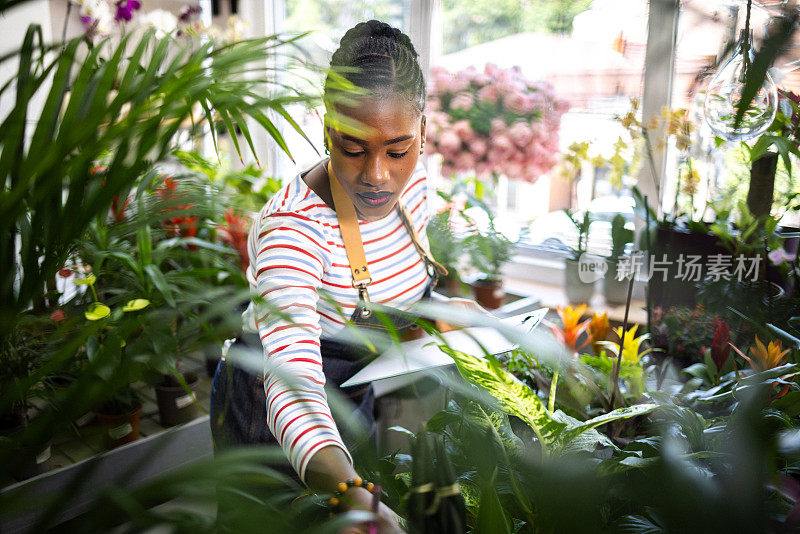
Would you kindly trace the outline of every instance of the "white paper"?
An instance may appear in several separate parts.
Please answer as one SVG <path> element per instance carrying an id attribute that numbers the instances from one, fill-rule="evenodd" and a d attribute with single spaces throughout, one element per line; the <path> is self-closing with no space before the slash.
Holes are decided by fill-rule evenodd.
<path id="1" fill-rule="evenodd" d="M 421 339 L 409 341 L 390 348 L 341 385 L 347 387 L 373 382 L 376 395 L 380 396 L 421 378 L 418 373 L 454 364 L 453 359 L 438 348 L 442 341 L 435 337 L 427 336 Z M 484 354 L 484 347 L 495 355 L 515 349 L 517 345 L 511 342 L 493 328 L 485 327 L 471 327 L 443 333 L 442 337 L 454 350 L 478 356 Z M 502 320 L 519 326 L 525 318 L 532 317 L 529 324 L 531 329 L 536 327 L 546 313 L 545 309 Z M 390 383 L 375 382 L 390 380 Z"/>

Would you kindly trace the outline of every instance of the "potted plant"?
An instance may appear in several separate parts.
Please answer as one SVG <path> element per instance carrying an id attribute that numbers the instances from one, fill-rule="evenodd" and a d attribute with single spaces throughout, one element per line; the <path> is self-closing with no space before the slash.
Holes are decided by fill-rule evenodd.
<path id="1" fill-rule="evenodd" d="M 604 278 L 603 289 L 606 302 L 613 304 L 624 304 L 627 299 L 627 295 L 628 281 L 624 279 L 620 280 L 617 276 L 619 261 L 625 254 L 627 246 L 633 242 L 634 238 L 634 234 L 633 230 L 625 228 L 625 219 L 621 214 L 617 214 L 612 220 L 611 230 L 612 244 L 611 254 L 606 259 L 607 270 Z"/>
<path id="2" fill-rule="evenodd" d="M 48 470 L 51 448 L 50 433 L 41 440 L 17 440 L 38 414 L 33 402 L 36 397 L 44 398 L 46 391 L 41 381 L 30 382 L 30 378 L 44 362 L 44 356 L 47 344 L 46 337 L 57 331 L 53 327 L 54 319 L 39 317 L 29 312 L 20 319 L 10 338 L 0 350 L 1 363 L 0 368 L 0 384 L 5 384 L 5 390 L 1 396 L 4 402 L 0 406 L 0 442 L 6 441 L 0 448 L 14 447 L 15 461 L 0 469 L 0 481 L 5 474 L 19 481 Z"/>
<path id="3" fill-rule="evenodd" d="M 140 360 L 131 357 L 128 352 L 129 341 L 144 329 L 144 324 L 136 313 L 148 307 L 150 303 L 147 299 L 134 299 L 113 310 L 100 301 L 95 286 L 98 277 L 91 273 L 74 282 L 78 285 L 88 286 L 93 300 L 83 313 L 87 321 L 101 323 L 95 334 L 88 338 L 85 348 L 85 352 L 91 372 L 106 383 L 107 388 L 104 400 L 95 410 L 95 423 L 103 429 L 103 440 L 109 449 L 137 440 L 139 436 L 139 423 L 142 405 L 141 401 L 130 385 L 140 379 L 143 369 Z"/>
<path id="4" fill-rule="evenodd" d="M 588 211 L 584 213 L 583 218 L 579 220 L 570 211 L 564 210 L 578 231 L 577 245 L 573 250 L 572 254 L 565 259 L 565 291 L 568 301 L 572 303 L 588 303 L 594 293 L 594 276 L 582 277 L 580 271 L 582 258 L 586 252 L 588 247 L 589 230 L 592 222 L 591 217 Z M 586 282 L 581 278 L 592 279 L 592 282 Z"/>
<path id="5" fill-rule="evenodd" d="M 497 230 L 491 217 L 489 217 L 488 226 L 485 231 L 476 230 L 464 239 L 464 246 L 468 252 L 472 266 L 480 273 L 479 277 L 472 285 L 474 295 L 477 302 L 487 309 L 497 309 L 503 305 L 505 298 L 505 292 L 503 286 L 501 268 L 510 260 L 513 243 L 502 233 Z"/>
<path id="6" fill-rule="evenodd" d="M 446 276 L 439 279 L 437 287 L 442 288 L 450 294 L 455 295 L 459 293 L 461 280 L 457 267 L 463 248 L 462 240 L 453 233 L 451 223 L 452 211 L 447 208 L 433 215 L 430 220 L 427 227 L 427 234 L 430 251 L 434 259 L 444 266 L 448 272 Z"/>

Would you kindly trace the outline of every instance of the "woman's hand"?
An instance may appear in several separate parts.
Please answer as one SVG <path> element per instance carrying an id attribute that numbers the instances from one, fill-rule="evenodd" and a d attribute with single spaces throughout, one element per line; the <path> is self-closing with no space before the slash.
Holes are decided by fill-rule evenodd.
<path id="1" fill-rule="evenodd" d="M 459 297 L 452 297 L 447 300 L 447 303 L 453 305 L 462 310 L 477 312 L 488 315 L 492 314 L 473 300 Z M 441 332 L 445 332 L 457 329 L 458 327 L 439 319 L 438 318 L 435 322 L 437 328 Z"/>
<path id="2" fill-rule="evenodd" d="M 367 510 L 371 510 L 373 498 L 373 494 L 362 488 L 351 488 L 343 495 L 342 502 L 342 508 L 346 510 L 354 509 Z M 377 532 L 380 534 L 400 534 L 404 533 L 399 524 L 397 515 L 387 506 L 381 502 L 377 512 L 378 527 Z M 368 534 L 368 524 L 351 525 L 340 531 L 340 534 Z"/>

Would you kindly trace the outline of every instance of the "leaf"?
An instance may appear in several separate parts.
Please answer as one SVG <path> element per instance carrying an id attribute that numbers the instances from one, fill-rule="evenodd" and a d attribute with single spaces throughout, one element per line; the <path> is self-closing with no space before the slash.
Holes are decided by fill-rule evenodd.
<path id="1" fill-rule="evenodd" d="M 171 307 L 175 307 L 176 305 L 172 292 L 164 275 L 158 267 L 153 264 L 145 265 L 145 271 L 148 275 L 155 286 L 162 295 L 167 303 Z"/>
<path id="2" fill-rule="evenodd" d="M 143 309 L 149 305 L 150 301 L 146 299 L 136 299 L 128 301 L 123 307 L 122 310 L 124 312 L 130 312 L 137 311 Z"/>
<path id="3" fill-rule="evenodd" d="M 496 488 L 497 468 L 493 472 L 491 479 L 484 484 L 481 490 L 476 532 L 480 534 L 511 534 L 511 522 L 502 505 Z"/>
<path id="4" fill-rule="evenodd" d="M 571 426 L 562 433 L 560 441 L 565 444 L 576 438 L 582 433 L 612 421 L 632 418 L 649 413 L 656 409 L 659 406 L 655 404 L 637 404 L 626 408 L 621 408 L 600 416 L 591 419 L 575 426 Z"/>
<path id="5" fill-rule="evenodd" d="M 441 344 L 440 349 L 453 358 L 460 373 L 464 379 L 488 391 L 498 402 L 502 410 L 511 415 L 517 416 L 530 426 L 539 440 L 543 449 L 547 450 L 558 438 L 558 432 L 563 429 L 564 424 L 555 420 L 547 410 L 544 403 L 531 388 L 521 382 L 514 376 L 505 370 L 496 359 L 481 359 L 452 349 Z"/>
<path id="6" fill-rule="evenodd" d="M 110 308 L 99 302 L 95 302 L 90 305 L 88 310 L 84 314 L 87 319 L 91 321 L 99 320 L 109 316 L 111 312 Z"/>
<path id="7" fill-rule="evenodd" d="M 92 273 L 91 273 L 83 278 L 77 278 L 72 282 L 77 285 L 83 285 L 92 286 L 97 281 L 96 276 Z"/>
<path id="8" fill-rule="evenodd" d="M 765 81 L 768 70 L 790 41 L 796 29 L 797 12 L 793 9 L 793 15 L 777 17 L 777 24 L 774 24 L 774 29 L 763 41 L 760 48 L 756 53 L 746 75 L 745 85 L 742 91 L 740 102 L 738 104 L 734 124 L 737 129 L 740 125 L 758 91 Z"/>

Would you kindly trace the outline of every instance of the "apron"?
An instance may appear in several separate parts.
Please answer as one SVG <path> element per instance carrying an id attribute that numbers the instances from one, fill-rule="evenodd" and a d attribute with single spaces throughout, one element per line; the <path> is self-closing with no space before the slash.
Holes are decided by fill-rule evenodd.
<path id="1" fill-rule="evenodd" d="M 264 388 L 264 377 L 232 364 L 230 360 L 221 360 L 218 365 L 212 383 L 210 417 L 215 450 L 234 446 L 253 445 L 278 445 L 277 441 L 266 424 L 266 398 Z M 358 372 L 369 362 L 369 351 L 338 340 L 320 338 L 320 348 L 326 387 L 335 388 L 352 403 L 354 415 L 361 418 L 371 437 L 369 441 L 373 446 L 376 427 L 375 399 L 371 384 L 342 389 L 341 384 Z M 431 279 L 422 298 L 429 298 L 438 276 L 447 272 L 441 265 L 434 261 L 423 244 L 419 242 L 407 212 L 398 202 L 397 207 L 400 217 L 425 265 Z M 354 277 L 354 287 L 359 288 L 359 303 L 349 321 L 359 327 L 387 332 L 386 325 L 367 308 L 369 277 L 365 284 Z M 351 265 L 362 265 L 368 276 L 360 235 L 356 221 L 357 239 L 351 231 L 345 243 Z M 260 337 L 255 333 L 244 333 L 239 336 L 231 347 L 237 346 L 263 352 Z M 410 330 L 417 327 L 408 318 L 388 313 L 387 315 L 399 333 L 408 335 Z M 334 193 L 337 214 L 344 212 L 341 188 L 328 163 L 328 171 Z M 356 436 L 348 433 L 347 426 L 336 423 L 345 445 L 351 453 L 356 450 Z M 361 258 L 355 261 L 350 249 L 360 247 Z M 340 227 L 345 236 L 347 228 L 340 215 Z M 349 206 L 354 217 L 354 209 L 348 199 Z"/>

